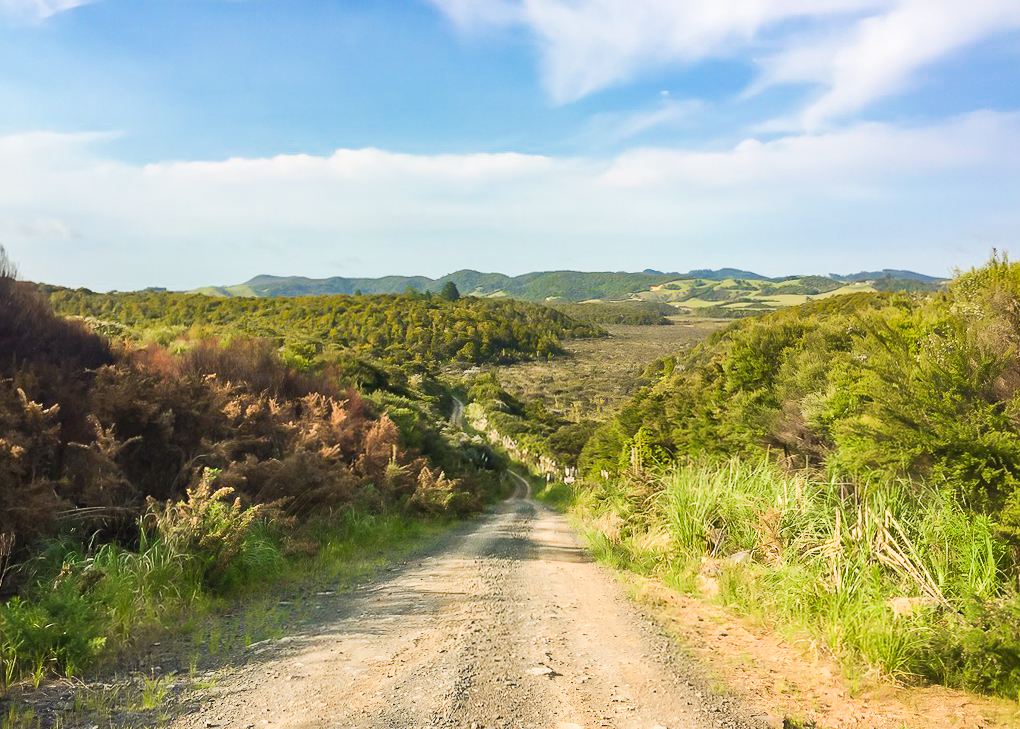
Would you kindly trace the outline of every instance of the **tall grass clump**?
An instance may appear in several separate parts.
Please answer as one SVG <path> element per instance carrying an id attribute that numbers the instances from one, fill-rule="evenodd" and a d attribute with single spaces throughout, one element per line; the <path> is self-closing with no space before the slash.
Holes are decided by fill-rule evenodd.
<path id="1" fill-rule="evenodd" d="M 52 539 L 22 568 L 30 573 L 24 593 L 0 606 L 0 688 L 27 677 L 37 683 L 49 675 L 77 676 L 105 655 L 112 655 L 155 631 L 165 630 L 182 611 L 203 605 L 215 596 L 228 594 L 241 586 L 278 575 L 283 566 L 280 533 L 265 521 L 264 506 L 243 506 L 239 500 L 228 501 L 229 489 L 213 489 L 216 473 L 208 473 L 198 488 L 189 491 L 187 500 L 162 504 L 150 503 L 148 515 L 142 520 L 137 551 L 109 543 L 90 547 L 72 539 Z"/>
<path id="2" fill-rule="evenodd" d="M 187 491 L 187 499 L 160 505 L 150 497 L 145 521 L 149 529 L 170 553 L 182 556 L 200 583 L 212 589 L 227 589 L 259 576 L 270 576 L 278 572 L 282 565 L 282 558 L 268 531 L 267 516 L 281 516 L 273 505 L 262 504 L 244 505 L 239 496 L 230 501 L 233 491 L 230 487 L 213 488 L 220 471 L 207 468 L 198 486 Z"/>
<path id="3" fill-rule="evenodd" d="M 884 478 L 854 485 L 834 477 L 816 478 L 784 472 L 768 461 L 734 459 L 724 462 L 697 462 L 675 465 L 654 476 L 588 484 L 578 496 L 597 552 L 640 572 L 657 574 L 679 588 L 702 592 L 780 632 L 810 635 L 854 672 L 867 667 L 899 680 L 924 679 L 1015 696 L 1020 687 L 1020 673 L 1010 681 L 981 675 L 976 667 L 995 660 L 1005 664 L 1020 655 L 1020 641 L 975 645 L 973 616 L 979 612 L 1002 633 L 1020 614 L 1001 607 L 1016 604 L 1011 578 L 1015 564 L 1008 544 L 998 536 L 992 519 L 966 509 L 947 491 L 908 481 Z"/>

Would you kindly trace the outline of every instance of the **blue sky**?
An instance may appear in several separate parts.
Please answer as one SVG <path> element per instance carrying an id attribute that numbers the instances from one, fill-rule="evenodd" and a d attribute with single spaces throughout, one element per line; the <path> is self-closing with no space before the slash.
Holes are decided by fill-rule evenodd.
<path id="1" fill-rule="evenodd" d="M 0 0 L 0 241 L 28 279 L 101 290 L 239 283 L 259 273 L 313 276 L 441 275 L 463 267 L 517 274 L 534 270 L 680 270 L 733 266 L 771 275 L 907 268 L 941 276 L 985 261 L 993 247 L 1009 252 L 1020 231 L 1020 5 L 1014 0 L 556 0 Z"/>

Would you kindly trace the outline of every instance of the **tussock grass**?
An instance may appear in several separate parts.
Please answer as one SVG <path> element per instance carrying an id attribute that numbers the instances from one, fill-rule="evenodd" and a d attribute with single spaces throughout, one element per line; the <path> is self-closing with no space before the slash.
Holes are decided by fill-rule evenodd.
<path id="1" fill-rule="evenodd" d="M 577 507 L 586 523 L 586 536 L 596 556 L 619 567 L 661 576 L 667 583 L 687 592 L 702 591 L 738 612 L 786 635 L 808 636 L 842 661 L 850 675 L 873 671 L 900 681 L 928 680 L 1017 697 L 1019 670 L 1008 680 L 986 666 L 996 661 L 1008 667 L 1017 654 L 1016 640 L 985 644 L 975 640 L 975 623 L 992 621 L 1001 632 L 1015 614 L 1000 607 L 1014 601 L 1011 552 L 988 517 L 969 511 L 948 493 L 902 480 L 880 480 L 854 485 L 837 479 L 787 475 L 766 460 L 679 464 L 654 476 L 585 484 L 578 492 Z"/>

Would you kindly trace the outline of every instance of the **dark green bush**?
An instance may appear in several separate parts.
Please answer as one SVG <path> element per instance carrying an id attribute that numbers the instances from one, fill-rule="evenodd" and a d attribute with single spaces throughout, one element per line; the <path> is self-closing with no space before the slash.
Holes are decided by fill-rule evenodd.
<path id="1" fill-rule="evenodd" d="M 769 451 L 793 465 L 834 468 L 863 476 L 873 472 L 944 483 L 975 509 L 1000 516 L 1005 529 L 1020 534 L 1020 496 L 1014 495 L 1020 482 L 1020 368 L 1020 266 L 995 257 L 987 266 L 958 276 L 946 292 L 919 297 L 888 294 L 858 294 L 817 301 L 729 326 L 677 360 L 670 371 L 663 370 L 657 382 L 641 392 L 589 440 L 581 460 L 587 473 L 618 472 L 639 431 L 647 444 L 675 457 L 702 454 L 723 457 Z"/>
<path id="2" fill-rule="evenodd" d="M 1020 605 L 1016 598 L 988 603 L 973 602 L 965 608 L 962 622 L 954 617 L 946 621 L 931 637 L 923 663 L 918 667 L 919 673 L 936 682 L 968 690 L 991 694 L 1014 700 L 1020 699 Z"/>

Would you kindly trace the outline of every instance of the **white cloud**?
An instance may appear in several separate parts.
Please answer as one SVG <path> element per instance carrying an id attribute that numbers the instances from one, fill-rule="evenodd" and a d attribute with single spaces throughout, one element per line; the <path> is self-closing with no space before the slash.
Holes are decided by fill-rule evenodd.
<path id="1" fill-rule="evenodd" d="M 1020 28 L 1020 3 L 1001 0 L 904 0 L 889 12 L 866 18 L 855 25 L 839 41 L 793 48 L 769 60 L 766 78 L 769 83 L 819 81 L 828 90 L 804 111 L 803 120 L 807 128 L 816 128 L 832 120 L 854 113 L 876 100 L 893 95 L 909 87 L 919 69 L 985 38 Z"/>
<path id="2" fill-rule="evenodd" d="M 525 24 L 541 41 L 545 82 L 553 99 L 565 103 L 629 78 L 647 67 L 676 62 L 695 62 L 709 57 L 728 56 L 754 45 L 764 31 L 774 25 L 794 18 L 847 15 L 884 8 L 895 0 L 526 0 L 472 3 L 461 0 L 429 0 L 463 27 L 474 29 L 484 24 Z"/>
<path id="3" fill-rule="evenodd" d="M 91 4 L 100 0 L 0 0 L 0 16 L 4 16 L 19 22 L 38 22 L 60 13 L 85 5 Z"/>
<path id="4" fill-rule="evenodd" d="M 953 247 L 981 235 L 980 257 L 987 253 L 985 239 L 1016 240 L 1015 200 L 1020 198 L 1020 115 L 984 112 L 933 126 L 909 129 L 874 123 L 817 135 L 794 134 L 772 141 L 749 140 L 725 150 L 643 149 L 606 159 L 507 154 L 409 155 L 377 149 L 341 149 L 327 156 L 287 155 L 266 158 L 127 164 L 104 155 L 105 135 L 29 134 L 0 138 L 0 239 L 27 278 L 99 289 L 163 285 L 185 288 L 212 283 L 235 283 L 257 273 L 326 275 L 441 274 L 464 266 L 518 272 L 561 266 L 565 257 L 583 268 L 676 268 L 731 264 L 777 274 L 804 271 L 821 241 L 873 252 L 856 258 L 856 268 L 880 267 L 920 267 L 938 254 L 938 271 L 978 260 L 960 260 Z M 818 271 L 832 265 L 832 255 L 819 249 Z M 350 267 L 338 270 L 328 262 L 342 260 Z"/>
<path id="5" fill-rule="evenodd" d="M 807 83 L 819 85 L 823 93 L 804 113 L 803 122 L 813 127 L 854 114 L 874 101 L 907 88 L 920 68 L 989 37 L 1020 28 L 1020 4 L 1015 0 L 721 0 L 518 0 L 515 4 L 507 0 L 429 0 L 464 28 L 476 29 L 487 24 L 522 24 L 540 40 L 544 83 L 555 102 L 566 103 L 615 84 L 627 81 L 646 70 L 668 64 L 691 64 L 714 58 L 745 58 L 761 66 L 763 76 L 748 89 L 753 92 L 778 83 Z"/>
<path id="6" fill-rule="evenodd" d="M 518 22 L 521 18 L 520 7 L 512 0 L 427 0 L 450 18 L 454 23 L 463 28 L 474 29 L 496 25 L 506 25 Z"/>
<path id="7" fill-rule="evenodd" d="M 66 133 L 42 131 L 23 133 L 0 136 L 0 157 L 8 162 L 30 160 L 35 164 L 41 160 L 64 165 L 71 161 L 79 161 L 93 159 L 96 145 L 116 139 L 122 135 L 116 132 L 88 132 Z"/>
<path id="8" fill-rule="evenodd" d="M 305 155 L 280 155 L 275 157 L 254 159 L 238 158 L 220 162 L 178 162 L 150 164 L 143 167 L 142 172 L 146 177 L 176 179 L 200 178 L 210 181 L 244 184 L 266 180 L 281 182 L 291 181 L 348 182 L 367 183 L 381 181 L 424 179 L 434 182 L 441 181 L 478 185 L 539 174 L 554 164 L 548 157 L 515 153 L 487 153 L 421 156 L 397 153 L 372 148 L 356 149 L 340 149 L 328 158 Z"/>
<path id="9" fill-rule="evenodd" d="M 932 127 L 906 128 L 876 123 L 860 124 L 846 129 L 815 135 L 791 135 L 767 142 L 749 138 L 726 150 L 709 152 L 668 149 L 642 149 L 621 154 L 602 178 L 605 184 L 626 187 L 656 186 L 671 183 L 688 185 L 694 188 L 739 188 L 789 192 L 826 191 L 836 194 L 850 189 L 870 191 L 895 189 L 907 178 L 977 169 L 1008 172 L 1020 165 L 1020 114 L 977 112 Z"/>

